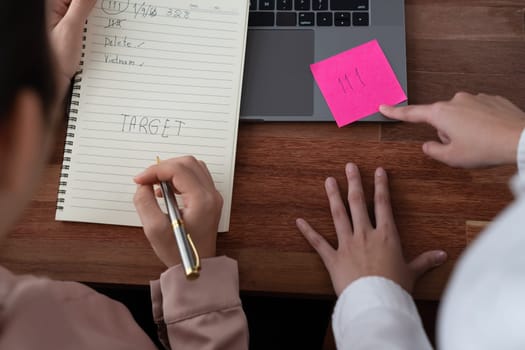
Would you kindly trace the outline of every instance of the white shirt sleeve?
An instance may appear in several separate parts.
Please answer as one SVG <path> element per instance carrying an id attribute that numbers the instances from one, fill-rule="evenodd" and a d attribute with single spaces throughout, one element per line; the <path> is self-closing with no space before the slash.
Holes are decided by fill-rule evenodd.
<path id="1" fill-rule="evenodd" d="M 515 196 L 515 197 L 519 197 L 521 194 L 525 193 L 525 128 L 520 137 L 517 150 L 517 157 L 516 162 L 517 160 L 518 173 L 512 178 L 510 182 L 510 186 Z"/>
<path id="2" fill-rule="evenodd" d="M 392 281 L 381 277 L 370 276 L 358 279 L 348 286 L 342 293 L 337 302 L 332 319 L 333 329 L 337 347 L 340 350 L 346 349 L 359 350 L 379 350 L 383 349 L 396 350 L 426 350 L 432 348 L 423 328 L 422 323 L 412 297 L 402 288 Z"/>
<path id="3" fill-rule="evenodd" d="M 518 146 L 517 153 L 517 164 L 519 172 L 520 177 L 524 177 L 525 179 L 525 129 L 524 129 L 521 134 Z"/>

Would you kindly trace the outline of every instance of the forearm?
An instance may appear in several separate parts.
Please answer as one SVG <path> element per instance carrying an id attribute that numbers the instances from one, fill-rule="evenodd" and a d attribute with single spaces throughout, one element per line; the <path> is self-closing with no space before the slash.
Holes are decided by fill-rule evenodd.
<path id="1" fill-rule="evenodd" d="M 239 296 L 238 275 L 237 263 L 233 260 L 226 257 L 203 259 L 201 275 L 197 280 L 190 281 L 186 279 L 180 265 L 171 268 L 162 274 L 160 280 L 151 283 L 154 319 L 159 326 L 159 333 L 164 343 L 172 349 L 248 349 L 248 327 Z"/>

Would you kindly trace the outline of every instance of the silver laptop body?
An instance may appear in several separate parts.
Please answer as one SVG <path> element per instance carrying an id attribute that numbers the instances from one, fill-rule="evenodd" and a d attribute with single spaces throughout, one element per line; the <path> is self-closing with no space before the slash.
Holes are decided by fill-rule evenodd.
<path id="1" fill-rule="evenodd" d="M 393 68 L 403 88 L 407 93 L 404 0 L 252 0 L 247 45 L 245 70 L 241 109 L 241 120 L 250 121 L 333 121 L 332 115 L 320 91 L 314 82 L 309 65 L 374 39 L 378 40 Z M 364 121 L 385 121 L 389 120 L 376 113 Z"/>

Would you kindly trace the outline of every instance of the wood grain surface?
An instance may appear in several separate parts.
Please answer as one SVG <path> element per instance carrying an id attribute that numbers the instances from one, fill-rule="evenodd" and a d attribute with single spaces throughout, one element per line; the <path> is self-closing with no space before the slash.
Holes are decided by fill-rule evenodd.
<path id="1" fill-rule="evenodd" d="M 360 124 L 339 130 L 333 123 L 301 124 L 240 124 L 230 232 L 221 235 L 218 240 L 218 252 L 239 260 L 241 290 L 327 297 L 333 293 L 329 278 L 320 260 L 295 228 L 295 217 L 305 217 L 334 244 L 335 236 L 323 187 L 326 176 L 335 176 L 345 191 L 344 168 L 347 161 L 355 162 L 360 167 L 368 200 L 373 198 L 373 172 L 377 166 L 384 166 L 390 177 L 394 211 L 407 259 L 429 249 L 442 248 L 449 253 L 450 261 L 425 276 L 416 287 L 415 296 L 421 299 L 438 299 L 458 257 L 478 231 L 476 222 L 490 221 L 512 199 L 507 183 L 516 167 L 481 170 L 451 169 L 423 156 L 420 142 L 435 137 L 435 132 L 425 125 L 389 124 Z M 504 95 L 525 109 L 525 0 L 406 0 L 409 95 L 411 103 L 426 103 L 450 98 L 459 90 Z M 54 221 L 58 176 L 62 158 L 64 133 L 61 128 L 54 152 L 42 177 L 42 185 L 20 223 L 16 226 L 0 252 L 0 263 L 17 272 L 40 274 L 59 279 L 108 283 L 143 284 L 158 277 L 163 268 L 139 228 L 60 222 Z"/>

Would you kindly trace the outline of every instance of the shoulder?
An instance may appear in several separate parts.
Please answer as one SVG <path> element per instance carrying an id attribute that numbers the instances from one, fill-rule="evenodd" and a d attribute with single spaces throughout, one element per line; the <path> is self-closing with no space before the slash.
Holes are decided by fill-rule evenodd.
<path id="1" fill-rule="evenodd" d="M 476 339 L 480 348 L 506 348 L 501 341 L 510 341 L 523 332 L 514 332 L 511 327 L 504 326 L 510 324 L 521 325 L 525 323 L 525 315 L 522 311 L 525 306 L 525 281 L 523 277 L 525 269 L 525 212 L 525 196 L 521 196 L 499 215 L 496 219 L 467 250 L 459 261 L 451 279 L 443 300 L 438 329 L 438 337 L 443 348 L 474 348 L 458 341 Z M 522 345 L 525 341 L 525 335 L 519 340 Z"/>
<path id="2" fill-rule="evenodd" d="M 66 348 L 68 344 L 77 344 L 77 349 L 93 348 L 102 349 L 153 349 L 152 343 L 135 322 L 127 309 L 121 304 L 79 283 L 58 281 L 32 276 L 17 276 L 4 269 L 0 269 L 0 285 L 4 285 L 4 281 L 8 282 L 2 290 L 4 294 L 0 310 L 0 329 L 4 329 L 0 336 L 0 343 L 9 345 L 5 348 L 29 349 L 40 348 Z"/>

